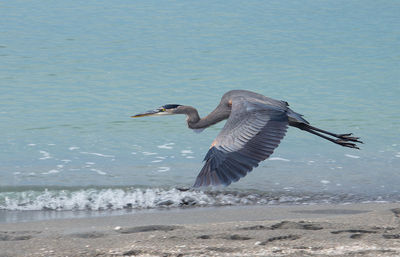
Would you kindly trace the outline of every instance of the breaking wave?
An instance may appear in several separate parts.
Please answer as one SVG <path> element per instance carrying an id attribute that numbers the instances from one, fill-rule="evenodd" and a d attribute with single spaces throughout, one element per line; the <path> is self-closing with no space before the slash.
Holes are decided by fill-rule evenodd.
<path id="1" fill-rule="evenodd" d="M 141 188 L 93 188 L 91 189 L 53 189 L 31 190 L 16 192 L 0 192 L 0 210 L 111 210 L 134 209 L 149 209 L 168 208 L 191 207 L 229 206 L 236 205 L 277 205 L 339 203 L 344 203 L 370 201 L 399 201 L 399 199 L 392 199 L 392 197 L 378 197 L 374 199 L 348 194 L 342 195 L 322 193 L 324 194 L 306 193 L 282 192 L 273 192 L 269 193 L 263 192 L 218 191 L 205 191 L 171 188 L 172 189 L 152 188 L 145 189 Z"/>

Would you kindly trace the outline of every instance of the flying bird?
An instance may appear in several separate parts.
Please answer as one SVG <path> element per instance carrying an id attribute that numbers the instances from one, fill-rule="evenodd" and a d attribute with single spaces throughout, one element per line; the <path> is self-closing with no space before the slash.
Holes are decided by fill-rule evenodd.
<path id="1" fill-rule="evenodd" d="M 228 185 L 242 178 L 262 161 L 268 158 L 278 146 L 286 133 L 288 126 L 295 127 L 323 138 L 341 146 L 359 149 L 356 143 L 362 143 L 358 137 L 353 137 L 351 133 L 347 134 L 337 134 L 314 127 L 299 114 L 290 109 L 287 102 L 273 99 L 254 92 L 243 90 L 232 90 L 224 94 L 218 106 L 207 116 L 200 118 L 198 112 L 194 107 L 176 104 L 168 104 L 150 111 L 132 116 L 135 117 L 181 114 L 186 114 L 188 127 L 195 130 L 202 130 L 223 120 L 228 120 L 212 144 L 204 159 L 205 163 L 197 177 L 193 187 Z"/>

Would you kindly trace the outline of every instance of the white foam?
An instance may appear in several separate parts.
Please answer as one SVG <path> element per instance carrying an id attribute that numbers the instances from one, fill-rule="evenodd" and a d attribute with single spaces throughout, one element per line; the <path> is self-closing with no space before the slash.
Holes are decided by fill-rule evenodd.
<path id="1" fill-rule="evenodd" d="M 31 144 L 28 144 L 28 146 L 35 146 L 37 145 L 33 143 L 29 143 Z"/>
<path id="2" fill-rule="evenodd" d="M 155 160 L 151 161 L 153 163 L 158 163 L 164 161 L 160 159 Z"/>
<path id="3" fill-rule="evenodd" d="M 180 191 L 176 189 L 165 190 L 159 189 L 133 189 L 129 190 L 117 189 L 104 189 L 100 190 L 94 189 L 87 189 L 71 192 L 67 190 L 55 191 L 45 190 L 41 192 L 32 191 L 12 193 L 10 192 L 0 193 L 0 210 L 41 210 L 45 209 L 56 210 L 100 210 L 111 209 L 115 210 L 125 208 L 142 209 L 166 207 L 178 207 L 184 205 L 196 204 L 203 205 L 214 204 L 216 200 L 202 192 Z"/>
<path id="4" fill-rule="evenodd" d="M 70 151 L 76 150 L 80 149 L 80 147 L 72 146 L 68 148 Z"/>
<path id="5" fill-rule="evenodd" d="M 357 159 L 361 157 L 359 156 L 349 154 L 345 154 L 346 157 Z"/>
<path id="6" fill-rule="evenodd" d="M 329 184 L 332 183 L 328 180 L 321 180 L 320 182 L 323 184 Z"/>

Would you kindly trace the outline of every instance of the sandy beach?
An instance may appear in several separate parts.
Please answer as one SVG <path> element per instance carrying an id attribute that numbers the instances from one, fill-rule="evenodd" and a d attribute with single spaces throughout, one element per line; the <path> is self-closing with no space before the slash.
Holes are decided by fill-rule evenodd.
<path id="1" fill-rule="evenodd" d="M 156 211 L 139 211 L 128 215 L 72 219 L 56 219 L 42 221 L 0 224 L 0 256 L 171 256 L 400 256 L 400 204 L 374 203 L 368 204 L 289 206 L 257 206 L 179 209 Z"/>

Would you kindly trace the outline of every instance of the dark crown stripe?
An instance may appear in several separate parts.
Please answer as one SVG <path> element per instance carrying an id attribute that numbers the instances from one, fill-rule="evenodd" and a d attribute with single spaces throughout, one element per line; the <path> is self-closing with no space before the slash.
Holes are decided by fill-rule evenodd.
<path id="1" fill-rule="evenodd" d="M 177 108 L 178 106 L 182 106 L 178 104 L 167 104 L 162 107 L 166 109 L 170 109 Z"/>

